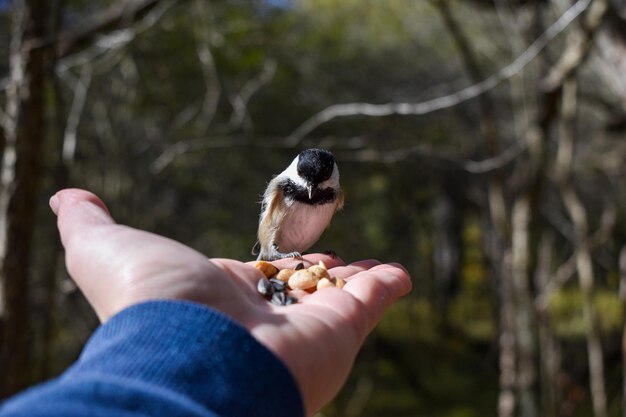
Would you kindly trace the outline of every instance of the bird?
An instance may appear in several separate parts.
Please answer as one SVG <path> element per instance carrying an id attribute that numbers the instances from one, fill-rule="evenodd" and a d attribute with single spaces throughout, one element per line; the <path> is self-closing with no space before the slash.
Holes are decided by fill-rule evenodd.
<path id="1" fill-rule="evenodd" d="M 339 183 L 339 170 L 332 153 L 328 149 L 304 149 L 295 157 L 287 168 L 270 181 L 263 195 L 256 243 L 251 253 L 258 256 L 257 260 L 271 261 L 286 258 L 302 259 L 302 253 L 315 244 L 323 232 L 329 225 L 334 214 L 343 208 L 344 196 Z"/>

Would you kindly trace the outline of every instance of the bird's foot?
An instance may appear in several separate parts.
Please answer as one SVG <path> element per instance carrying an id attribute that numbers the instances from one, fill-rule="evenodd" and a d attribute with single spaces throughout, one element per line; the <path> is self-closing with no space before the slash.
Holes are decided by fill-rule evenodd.
<path id="1" fill-rule="evenodd" d="M 284 253 L 286 254 L 280 254 L 280 255 L 282 259 L 287 258 L 292 258 L 300 260 L 303 260 L 303 257 L 301 253 L 296 251 L 292 251 L 294 252 Z"/>
<path id="2" fill-rule="evenodd" d="M 275 245 L 274 245 L 271 252 L 269 256 L 270 260 L 277 260 L 281 259 L 292 258 L 300 260 L 303 260 L 302 254 L 300 252 L 296 251 L 288 252 L 284 253 L 279 251 L 277 246 Z"/>
<path id="3" fill-rule="evenodd" d="M 330 256 L 332 259 L 336 259 L 337 257 L 337 253 L 333 250 L 326 250 L 322 252 L 324 253 L 323 254 Z"/>

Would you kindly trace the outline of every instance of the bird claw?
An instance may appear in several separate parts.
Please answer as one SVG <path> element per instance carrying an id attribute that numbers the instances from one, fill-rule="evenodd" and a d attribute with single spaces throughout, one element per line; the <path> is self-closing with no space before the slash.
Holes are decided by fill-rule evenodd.
<path id="1" fill-rule="evenodd" d="M 322 252 L 324 253 L 324 254 L 329 256 L 333 259 L 336 259 L 337 257 L 337 253 L 333 250 L 326 250 Z"/>
<path id="2" fill-rule="evenodd" d="M 303 260 L 303 257 L 301 253 L 297 251 L 290 252 L 286 253 L 280 252 L 276 244 L 274 244 L 273 247 L 273 251 L 272 251 L 270 256 L 271 260 L 284 259 L 288 258 L 292 258 L 300 260 Z"/>

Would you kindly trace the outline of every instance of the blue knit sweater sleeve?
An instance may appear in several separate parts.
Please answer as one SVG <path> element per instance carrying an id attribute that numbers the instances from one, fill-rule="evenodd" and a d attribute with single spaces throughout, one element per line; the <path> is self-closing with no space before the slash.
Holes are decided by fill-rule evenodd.
<path id="1" fill-rule="evenodd" d="M 143 416 L 252 417 L 300 417 L 304 415 L 301 397 L 293 377 L 283 363 L 251 336 L 245 329 L 222 314 L 203 306 L 187 302 L 169 301 L 153 301 L 134 306 L 122 311 L 98 328 L 86 345 L 78 361 L 60 377 L 26 391 L 7 401 L 0 408 L 0 417 L 57 417 Z"/>

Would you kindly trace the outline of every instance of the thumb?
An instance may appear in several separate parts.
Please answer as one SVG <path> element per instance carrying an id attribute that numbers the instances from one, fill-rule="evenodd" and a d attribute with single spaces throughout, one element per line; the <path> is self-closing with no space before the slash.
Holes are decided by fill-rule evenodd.
<path id="1" fill-rule="evenodd" d="M 51 198 L 49 203 L 52 210 L 57 216 L 57 224 L 63 245 L 66 249 L 82 236 L 95 226 L 106 225 L 115 223 L 105 205 L 97 196 L 90 192 L 79 189 L 65 189 L 58 192 Z"/>
<path id="2" fill-rule="evenodd" d="M 111 226 L 116 225 L 103 202 L 94 194 L 84 190 L 76 189 L 66 189 L 58 192 L 51 198 L 49 203 L 52 210 L 57 216 L 57 224 L 61 240 L 65 250 L 65 259 L 67 271 L 95 310 L 101 320 L 110 315 L 114 309 L 107 291 L 111 291 L 114 286 L 111 280 L 103 278 L 113 276 L 113 268 L 107 256 L 108 251 L 106 235 L 110 233 Z"/>

